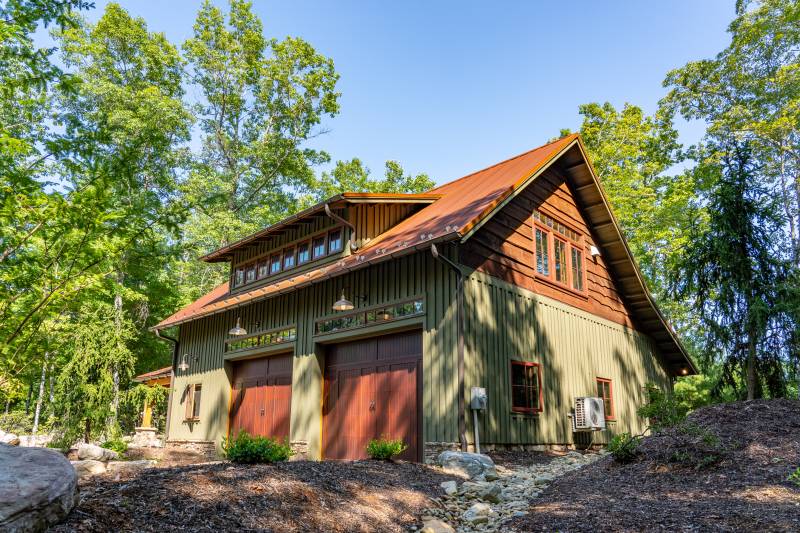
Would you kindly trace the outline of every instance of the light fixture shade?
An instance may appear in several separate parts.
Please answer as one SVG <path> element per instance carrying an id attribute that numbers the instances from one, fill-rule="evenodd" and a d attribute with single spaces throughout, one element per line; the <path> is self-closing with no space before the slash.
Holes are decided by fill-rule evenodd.
<path id="1" fill-rule="evenodd" d="M 183 354 L 181 362 L 178 366 L 178 369 L 184 372 L 188 370 L 189 366 L 186 360 L 186 354 Z"/>
<path id="2" fill-rule="evenodd" d="M 247 331 L 243 328 L 241 327 L 240 318 L 241 317 L 237 317 L 236 325 L 227 333 L 232 336 L 242 336 L 247 334 Z"/>
<path id="3" fill-rule="evenodd" d="M 348 311 L 354 309 L 354 305 L 352 301 L 347 300 L 344 293 L 344 288 L 342 291 L 341 298 L 334 303 L 332 307 L 333 311 Z"/>

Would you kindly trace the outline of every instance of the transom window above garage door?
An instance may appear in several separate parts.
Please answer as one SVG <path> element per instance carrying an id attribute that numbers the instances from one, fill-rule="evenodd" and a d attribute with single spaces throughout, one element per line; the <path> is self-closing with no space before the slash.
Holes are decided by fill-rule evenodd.
<path id="1" fill-rule="evenodd" d="M 296 338 L 296 327 L 286 327 L 248 336 L 244 338 L 239 338 L 226 341 L 226 351 L 232 351 L 250 348 L 280 344 L 294 341 Z"/>
<path id="2" fill-rule="evenodd" d="M 422 299 L 408 301 L 346 314 L 317 321 L 315 327 L 316 335 L 388 322 L 424 314 L 424 303 Z"/>

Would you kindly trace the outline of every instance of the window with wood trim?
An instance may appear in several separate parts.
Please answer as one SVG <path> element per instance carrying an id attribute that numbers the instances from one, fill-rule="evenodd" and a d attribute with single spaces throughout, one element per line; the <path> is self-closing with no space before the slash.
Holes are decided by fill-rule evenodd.
<path id="1" fill-rule="evenodd" d="M 292 268 L 295 266 L 295 248 L 294 247 L 290 248 L 287 248 L 284 252 L 283 266 L 284 270 Z"/>
<path id="2" fill-rule="evenodd" d="M 542 408 L 541 373 L 541 368 L 539 364 L 535 363 L 519 361 L 511 361 L 511 384 L 512 410 L 516 412 L 529 413 L 536 413 L 541 412 Z"/>
<path id="3" fill-rule="evenodd" d="M 326 255 L 326 240 L 324 234 L 323 236 L 314 238 L 312 241 L 312 258 L 317 259 Z"/>
<path id="4" fill-rule="evenodd" d="M 585 286 L 585 270 L 583 261 L 582 236 L 546 215 L 536 210 L 533 217 L 534 223 L 535 265 L 537 277 L 542 278 L 561 286 L 578 292 L 584 292 Z"/>
<path id="5" fill-rule="evenodd" d="M 256 263 L 252 263 L 245 267 L 245 283 L 250 283 L 256 279 Z"/>
<path id="6" fill-rule="evenodd" d="M 257 275 L 257 279 L 261 279 L 269 275 L 269 263 L 265 260 L 258 262 Z"/>
<path id="7" fill-rule="evenodd" d="M 202 390 L 201 384 L 190 384 L 187 389 L 187 394 L 185 404 L 185 420 L 196 421 L 200 419 L 200 410 Z"/>
<path id="8" fill-rule="evenodd" d="M 303 242 L 298 245 L 297 250 L 297 263 L 300 265 L 306 263 L 310 260 L 310 246 L 309 242 Z"/>
<path id="9" fill-rule="evenodd" d="M 330 254 L 338 252 L 342 250 L 343 239 L 342 238 L 342 232 L 341 228 L 336 230 L 332 231 L 328 234 L 328 253 Z"/>
<path id="10" fill-rule="evenodd" d="M 280 253 L 270 256 L 270 275 L 276 274 L 281 271 L 282 258 Z"/>
<path id="11" fill-rule="evenodd" d="M 596 378 L 597 392 L 597 396 L 603 399 L 605 414 L 605 418 L 609 420 L 614 418 L 614 412 L 613 395 L 612 382 L 610 379 L 600 378 Z"/>
<path id="12" fill-rule="evenodd" d="M 243 285 L 245 282 L 245 267 L 239 267 L 235 269 L 234 276 L 234 280 L 233 282 L 236 287 Z"/>

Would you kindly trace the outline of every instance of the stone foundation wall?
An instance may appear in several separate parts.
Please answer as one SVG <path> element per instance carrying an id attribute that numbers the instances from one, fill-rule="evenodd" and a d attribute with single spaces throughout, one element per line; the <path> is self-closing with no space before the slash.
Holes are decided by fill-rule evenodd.
<path id="1" fill-rule="evenodd" d="M 290 445 L 294 454 L 291 458 L 291 460 L 308 460 L 308 441 L 291 441 Z"/>
<path id="2" fill-rule="evenodd" d="M 189 441 L 171 440 L 166 443 L 164 451 L 164 456 L 178 456 L 183 458 L 190 457 L 196 458 L 197 462 L 214 461 L 221 459 L 216 449 L 214 441 Z"/>

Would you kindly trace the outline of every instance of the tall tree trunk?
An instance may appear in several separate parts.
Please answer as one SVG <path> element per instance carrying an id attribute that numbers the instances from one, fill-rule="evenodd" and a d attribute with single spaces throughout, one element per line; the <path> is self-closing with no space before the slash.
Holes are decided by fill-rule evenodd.
<path id="1" fill-rule="evenodd" d="M 747 386 L 747 400 L 752 400 L 755 398 L 755 394 L 757 382 L 756 365 L 756 354 L 755 345 L 752 335 L 748 340 L 748 347 L 746 376 Z"/>
<path id="2" fill-rule="evenodd" d="M 29 390 L 26 401 L 25 412 L 26 416 L 30 414 L 30 406 L 32 401 L 33 389 L 33 383 L 32 380 L 29 384 Z"/>
<path id="3" fill-rule="evenodd" d="M 6 401 L 5 410 L 4 414 L 8 415 L 9 411 L 10 411 L 11 399 L 9 396 Z M 800 368 L 799 369 L 800 371 Z"/>
<path id="4" fill-rule="evenodd" d="M 45 352 L 44 360 L 42 366 L 41 376 L 39 384 L 39 390 L 36 405 L 33 426 L 32 431 L 32 435 L 35 445 L 35 437 L 37 435 L 40 417 L 43 399 L 45 392 L 46 373 L 49 357 L 49 353 Z"/>
<path id="5" fill-rule="evenodd" d="M 109 433 L 115 431 L 118 420 L 120 397 L 120 386 L 119 365 L 116 357 L 112 363 L 112 370 L 113 392 L 111 407 L 111 415 L 108 424 L 108 428 Z M 114 297 L 114 321 L 115 335 L 118 342 L 121 337 L 123 302 L 121 293 L 124 276 L 124 272 L 118 271 L 116 275 L 117 279 L 117 291 Z"/>

